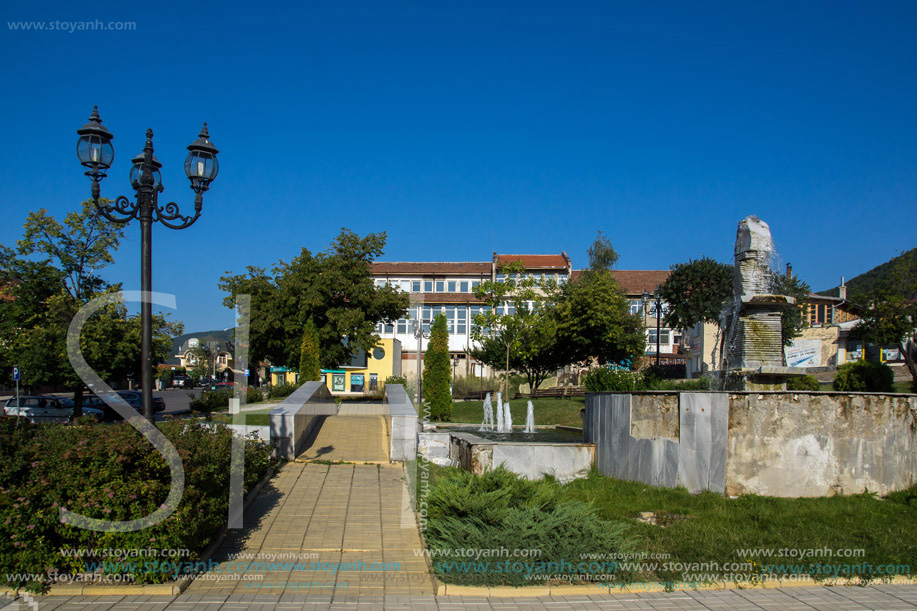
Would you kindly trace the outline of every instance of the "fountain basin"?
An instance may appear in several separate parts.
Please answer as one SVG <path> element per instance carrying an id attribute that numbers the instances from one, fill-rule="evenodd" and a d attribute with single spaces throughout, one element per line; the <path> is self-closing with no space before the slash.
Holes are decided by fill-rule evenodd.
<path id="1" fill-rule="evenodd" d="M 510 471 L 531 480 L 541 479 L 548 473 L 563 483 L 586 475 L 594 462 L 595 444 L 582 442 L 582 433 L 555 429 L 539 429 L 533 434 L 527 434 L 520 431 L 509 433 L 482 432 L 473 427 L 419 433 L 418 452 L 435 464 L 459 466 L 478 475 L 502 465 Z"/>

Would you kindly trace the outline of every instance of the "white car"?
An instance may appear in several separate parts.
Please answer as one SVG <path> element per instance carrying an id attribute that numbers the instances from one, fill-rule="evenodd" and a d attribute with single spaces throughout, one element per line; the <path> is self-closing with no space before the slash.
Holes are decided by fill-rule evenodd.
<path id="1" fill-rule="evenodd" d="M 26 419 L 32 423 L 45 423 L 49 422 L 66 423 L 72 421 L 73 411 L 72 401 L 68 406 L 65 401 L 57 397 L 39 396 L 20 396 L 18 402 L 16 397 L 9 398 L 4 407 L 4 413 L 9 416 L 18 416 Z M 103 412 L 98 409 L 83 407 L 83 415 L 92 416 L 99 420 L 103 419 Z"/>

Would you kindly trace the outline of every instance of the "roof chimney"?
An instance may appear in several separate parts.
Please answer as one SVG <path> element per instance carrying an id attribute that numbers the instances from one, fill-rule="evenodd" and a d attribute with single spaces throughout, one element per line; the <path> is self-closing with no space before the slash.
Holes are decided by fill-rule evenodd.
<path id="1" fill-rule="evenodd" d="M 841 283 L 838 289 L 839 298 L 843 299 L 847 299 L 847 288 L 845 283 L 845 279 L 842 275 Z"/>
<path id="2" fill-rule="evenodd" d="M 792 264 L 787 262 L 786 267 L 786 274 L 787 278 L 792 278 L 793 276 Z"/>

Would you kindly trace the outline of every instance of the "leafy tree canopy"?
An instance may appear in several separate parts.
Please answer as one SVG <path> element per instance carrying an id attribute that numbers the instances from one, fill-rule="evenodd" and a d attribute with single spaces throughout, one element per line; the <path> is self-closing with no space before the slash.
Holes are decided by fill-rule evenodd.
<path id="1" fill-rule="evenodd" d="M 667 327 L 687 329 L 701 322 L 718 322 L 721 314 L 733 296 L 733 265 L 719 263 L 711 258 L 703 257 L 672 266 L 670 275 L 660 288 L 660 296 L 668 305 L 668 312 L 665 317 L 665 323 Z"/>
<path id="2" fill-rule="evenodd" d="M 378 338 L 373 334 L 378 321 L 393 322 L 404 314 L 408 306 L 408 296 L 391 286 L 376 287 L 372 279 L 370 263 L 382 254 L 386 238 L 386 233 L 372 233 L 363 238 L 345 228 L 326 250 L 316 255 L 304 247 L 300 255 L 288 263 L 279 261 L 269 274 L 264 268 L 248 267 L 246 274 L 227 274 L 220 279 L 219 288 L 229 294 L 222 303 L 234 309 L 238 295 L 251 294 L 250 361 L 266 359 L 274 364 L 295 367 L 300 361 L 303 330 L 308 320 L 313 319 L 319 334 L 321 367 L 332 368 L 349 361 L 357 349 L 370 350 L 378 344 Z"/>

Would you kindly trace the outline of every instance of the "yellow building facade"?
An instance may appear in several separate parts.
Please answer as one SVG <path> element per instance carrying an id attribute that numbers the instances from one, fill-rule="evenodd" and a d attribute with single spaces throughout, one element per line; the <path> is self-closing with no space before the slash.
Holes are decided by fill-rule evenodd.
<path id="1" fill-rule="evenodd" d="M 321 373 L 328 389 L 335 395 L 371 395 L 381 392 L 385 379 L 393 375 L 400 376 L 402 359 L 401 348 L 401 342 L 397 339 L 388 338 L 379 340 L 379 346 L 368 352 L 361 350 L 357 351 L 350 363 L 331 370 L 323 369 Z"/>

